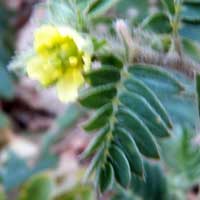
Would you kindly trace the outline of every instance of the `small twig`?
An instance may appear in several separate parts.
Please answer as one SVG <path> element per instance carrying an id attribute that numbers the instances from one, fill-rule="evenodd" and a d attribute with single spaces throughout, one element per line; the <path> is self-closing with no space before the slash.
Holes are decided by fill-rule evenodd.
<path id="1" fill-rule="evenodd" d="M 145 32 L 141 32 L 141 30 L 136 30 L 139 31 L 135 33 L 133 38 L 129 31 L 127 24 L 122 20 L 118 20 L 116 23 L 116 30 L 118 34 L 122 39 L 128 48 L 128 64 L 141 63 L 151 64 L 160 66 L 161 67 L 174 69 L 186 75 L 190 78 L 194 78 L 195 74 L 195 72 L 199 72 L 200 74 L 200 64 L 195 62 L 187 56 L 186 55 L 182 56 L 182 52 L 181 45 L 179 38 L 178 33 L 176 35 L 176 39 L 173 41 L 178 43 L 173 45 L 175 49 L 171 50 L 168 54 L 154 51 L 151 47 L 145 46 L 145 44 L 143 40 L 144 39 L 140 37 L 142 33 L 145 39 L 146 37 Z M 151 35 L 152 38 L 155 35 Z"/>
<path id="2" fill-rule="evenodd" d="M 175 11 L 175 15 L 170 17 L 172 29 L 172 40 L 173 44 L 172 44 L 174 47 L 174 49 L 178 54 L 181 60 L 182 58 L 182 51 L 181 42 L 179 34 L 180 21 L 182 20 L 180 19 L 182 4 L 182 0 L 174 0 Z"/>
<path id="3" fill-rule="evenodd" d="M 134 44 L 135 49 L 134 54 L 135 54 L 133 59 L 132 62 L 135 63 L 145 63 L 157 65 L 162 66 L 160 67 L 175 69 L 183 73 L 189 77 L 192 78 L 194 77 L 194 73 L 195 71 L 200 73 L 200 64 L 199 64 L 195 62 L 191 59 L 187 57 L 182 58 L 181 59 L 179 55 L 174 53 L 170 53 L 167 55 L 163 53 L 158 53 L 149 48 L 146 47 L 136 46 L 136 44 Z"/>
<path id="4" fill-rule="evenodd" d="M 134 51 L 133 53 L 134 47 L 133 49 L 134 45 L 134 44 L 132 36 L 129 30 L 128 26 L 125 22 L 124 20 L 121 19 L 117 20 L 115 24 L 115 28 L 119 38 L 120 38 L 124 45 L 126 50 L 126 56 L 125 56 L 127 60 L 127 62 L 128 62 L 133 59 Z"/>

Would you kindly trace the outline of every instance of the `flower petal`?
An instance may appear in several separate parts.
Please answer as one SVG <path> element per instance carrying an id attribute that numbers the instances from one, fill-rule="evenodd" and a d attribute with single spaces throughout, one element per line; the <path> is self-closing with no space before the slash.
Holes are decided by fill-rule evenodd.
<path id="1" fill-rule="evenodd" d="M 83 58 L 84 66 L 83 67 L 85 72 L 89 71 L 89 70 L 91 66 L 91 56 L 89 54 L 85 53 L 84 52 Z"/>
<path id="2" fill-rule="evenodd" d="M 48 63 L 45 59 L 38 56 L 35 56 L 30 59 L 27 64 L 27 70 L 28 76 L 35 80 L 38 80 L 43 86 L 47 86 L 51 84 L 59 77 L 61 73 L 60 69 L 55 67 L 50 63 Z"/>
<path id="3" fill-rule="evenodd" d="M 83 35 L 82 35 L 75 30 L 67 26 L 65 26 L 61 27 L 63 26 L 59 27 L 59 31 L 61 35 L 71 37 L 76 43 L 79 49 L 79 50 L 84 51 L 85 51 L 90 54 L 94 53 L 93 52 L 93 46 L 91 40 L 87 37 L 83 37 Z"/>
<path id="4" fill-rule="evenodd" d="M 56 27 L 49 25 L 43 25 L 40 29 L 36 30 L 34 37 L 35 41 L 34 42 L 34 47 L 38 54 L 44 53 L 44 49 L 48 47 L 50 48 L 51 47 L 56 43 L 59 42 L 60 38 L 60 34 Z"/>
<path id="5" fill-rule="evenodd" d="M 30 59 L 27 64 L 27 70 L 28 76 L 36 80 L 38 80 L 44 85 L 46 85 L 48 81 L 46 80 L 47 76 L 46 78 L 44 71 L 41 66 L 44 64 L 42 59 L 41 59 L 38 57 L 34 57 Z"/>
<path id="6" fill-rule="evenodd" d="M 80 69 L 76 68 L 69 68 L 61 79 L 58 81 L 57 86 L 57 91 L 59 99 L 64 102 L 71 102 L 75 101 L 78 96 L 78 90 L 80 86 L 84 83 L 84 80 L 81 72 Z"/>

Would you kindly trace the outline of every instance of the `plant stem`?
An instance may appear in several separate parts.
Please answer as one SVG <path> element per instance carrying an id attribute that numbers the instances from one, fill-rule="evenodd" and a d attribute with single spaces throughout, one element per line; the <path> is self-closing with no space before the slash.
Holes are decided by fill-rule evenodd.
<path id="1" fill-rule="evenodd" d="M 180 17 L 182 5 L 182 0 L 174 0 L 175 11 L 175 15 L 172 17 L 171 22 L 172 27 L 173 43 L 175 51 L 177 52 L 180 58 L 182 58 L 182 52 L 181 43 L 180 39 L 179 34 L 180 21 L 181 21 Z"/>

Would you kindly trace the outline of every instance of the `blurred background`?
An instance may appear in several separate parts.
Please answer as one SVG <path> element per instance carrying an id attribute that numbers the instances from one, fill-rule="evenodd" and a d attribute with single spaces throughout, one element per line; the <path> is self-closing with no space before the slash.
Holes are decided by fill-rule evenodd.
<path id="1" fill-rule="evenodd" d="M 62 176 L 69 175 L 69 184 L 74 185 L 80 176 L 76 173 L 81 173 L 81 169 L 78 157 L 88 143 L 89 137 L 83 132 L 78 124 L 86 117 L 83 111 L 76 105 L 66 105 L 61 103 L 57 98 L 54 89 L 41 90 L 39 84 L 22 75 L 18 76 L 11 71 L 8 64 L 12 61 L 13 57 L 16 52 L 26 50 L 28 45 L 32 44 L 33 36 L 33 32 L 35 28 L 41 21 L 45 14 L 45 10 L 40 6 L 35 5 L 43 2 L 36 0 L 1 0 L 0 3 L 0 184 L 7 191 L 8 199 L 16 199 L 16 193 L 18 193 L 19 188 L 31 175 L 49 168 L 56 167 L 55 176 Z"/>

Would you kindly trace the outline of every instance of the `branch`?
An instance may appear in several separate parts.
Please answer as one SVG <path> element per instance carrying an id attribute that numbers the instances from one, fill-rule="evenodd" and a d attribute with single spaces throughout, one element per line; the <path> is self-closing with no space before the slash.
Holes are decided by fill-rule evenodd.
<path id="1" fill-rule="evenodd" d="M 147 47 L 144 48 L 144 47 L 134 45 L 134 56 L 132 62 L 135 63 L 145 63 L 157 65 L 161 66 L 161 67 L 174 69 L 186 75 L 190 78 L 193 78 L 195 74 L 195 72 L 199 72 L 200 74 L 200 64 L 199 64 L 195 62 L 191 59 L 186 56 L 184 57 L 180 57 L 176 52 L 172 52 L 168 54 L 158 53 Z"/>
<path id="2" fill-rule="evenodd" d="M 157 65 L 161 66 L 161 67 L 174 69 L 186 75 L 190 78 L 193 79 L 195 75 L 196 72 L 200 73 L 200 64 L 194 61 L 186 55 L 182 56 L 181 50 L 176 49 L 169 51 L 169 53 L 168 54 L 164 53 L 160 53 L 155 51 L 151 48 L 147 46 L 143 46 L 145 45 L 145 41 L 144 41 L 146 37 L 143 38 L 140 36 L 146 36 L 146 33 L 141 31 L 142 30 L 135 30 L 134 34 L 134 38 L 130 33 L 127 24 L 122 20 L 117 20 L 115 26 L 116 31 L 121 39 L 128 48 L 128 62 L 132 64 L 133 63 L 143 63 Z M 151 39 L 153 39 L 149 37 L 154 37 L 154 35 L 147 35 L 147 38 Z M 180 49 L 180 44 L 177 44 Z M 178 43 L 181 41 L 177 41 Z"/>

